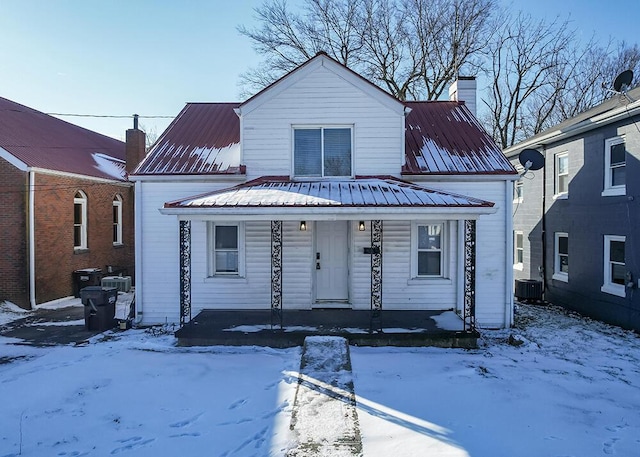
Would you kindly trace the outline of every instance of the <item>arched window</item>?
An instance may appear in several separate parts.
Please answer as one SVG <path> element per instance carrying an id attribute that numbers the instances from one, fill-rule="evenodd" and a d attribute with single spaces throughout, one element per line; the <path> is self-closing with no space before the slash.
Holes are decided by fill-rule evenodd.
<path id="1" fill-rule="evenodd" d="M 77 191 L 74 198 L 74 249 L 87 249 L 87 196 L 81 191 Z"/>
<path id="2" fill-rule="evenodd" d="M 122 198 L 120 195 L 116 195 L 113 200 L 113 245 L 119 245 L 123 244 L 122 231 Z"/>

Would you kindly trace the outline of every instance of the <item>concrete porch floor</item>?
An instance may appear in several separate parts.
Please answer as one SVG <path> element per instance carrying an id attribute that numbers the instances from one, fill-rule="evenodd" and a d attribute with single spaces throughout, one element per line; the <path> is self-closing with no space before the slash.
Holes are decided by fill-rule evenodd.
<path id="1" fill-rule="evenodd" d="M 350 345 L 367 346 L 431 346 L 453 348 L 474 348 L 477 344 L 478 332 L 463 331 L 463 321 L 451 311 L 401 311 L 383 310 L 379 322 L 382 331 L 370 332 L 371 316 L 370 311 L 338 309 L 314 309 L 312 310 L 284 310 L 282 314 L 282 330 L 279 325 L 271 326 L 271 310 L 203 310 L 175 333 L 179 346 L 240 345 L 252 345 L 282 348 L 302 345 L 306 336 L 323 335 L 342 336 L 348 340 Z M 280 324 L 276 319 L 273 324 Z"/>

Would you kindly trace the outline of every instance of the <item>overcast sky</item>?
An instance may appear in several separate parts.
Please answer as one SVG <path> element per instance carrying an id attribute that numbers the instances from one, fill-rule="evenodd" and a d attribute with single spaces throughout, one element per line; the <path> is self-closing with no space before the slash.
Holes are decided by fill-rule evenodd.
<path id="1" fill-rule="evenodd" d="M 236 31 L 238 25 L 254 25 L 253 10 L 263 0 L 237 0 L 233 1 L 205 0 L 172 1 L 156 0 L 0 0 L 0 96 L 44 112 L 127 116 L 135 113 L 145 116 L 175 116 L 188 101 L 239 101 L 238 76 L 262 60 L 251 48 L 250 41 Z M 581 35 L 588 39 L 594 31 L 602 42 L 611 37 L 633 43 L 640 42 L 637 23 L 640 12 L 640 3 L 636 0 L 619 0 L 615 2 L 588 0 L 502 0 L 533 15 L 550 19 L 570 17 Z M 130 119 L 63 117 L 68 121 L 120 139 L 132 124 Z M 141 119 L 142 124 L 160 134 L 171 119 Z"/>

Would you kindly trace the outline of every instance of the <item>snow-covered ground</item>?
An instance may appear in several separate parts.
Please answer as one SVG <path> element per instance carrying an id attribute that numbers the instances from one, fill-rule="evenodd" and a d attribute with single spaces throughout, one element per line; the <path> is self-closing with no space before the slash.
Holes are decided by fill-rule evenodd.
<path id="1" fill-rule="evenodd" d="M 476 457 L 609 456 L 640 457 L 640 338 L 632 333 L 569 314 L 555 307 L 518 306 L 518 328 L 502 331 L 485 331 L 478 350 L 455 350 L 431 348 L 350 348 L 364 456 L 465 456 Z M 290 443 L 289 424 L 301 354 L 300 348 L 280 350 L 251 347 L 178 348 L 172 335 L 140 330 L 100 334 L 86 345 L 39 348 L 14 344 L 20 341 L 0 337 L 0 456 L 177 456 L 281 456 Z"/>

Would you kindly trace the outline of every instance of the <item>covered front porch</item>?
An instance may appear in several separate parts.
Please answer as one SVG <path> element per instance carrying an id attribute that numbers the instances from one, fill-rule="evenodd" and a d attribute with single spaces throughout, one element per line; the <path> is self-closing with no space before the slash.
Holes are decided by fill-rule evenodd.
<path id="1" fill-rule="evenodd" d="M 402 311 L 388 310 L 380 315 L 377 329 L 372 328 L 371 312 L 366 310 L 328 309 L 316 309 L 312 310 L 285 310 L 281 311 L 282 323 L 273 326 L 271 310 L 203 310 L 188 323 L 180 328 L 175 334 L 180 346 L 237 345 L 252 345 L 282 348 L 287 347 L 301 346 L 307 336 L 322 335 L 341 336 L 347 339 L 351 345 L 366 346 L 431 346 L 453 348 L 476 348 L 478 333 L 474 330 L 465 329 L 463 319 L 452 311 Z"/>

